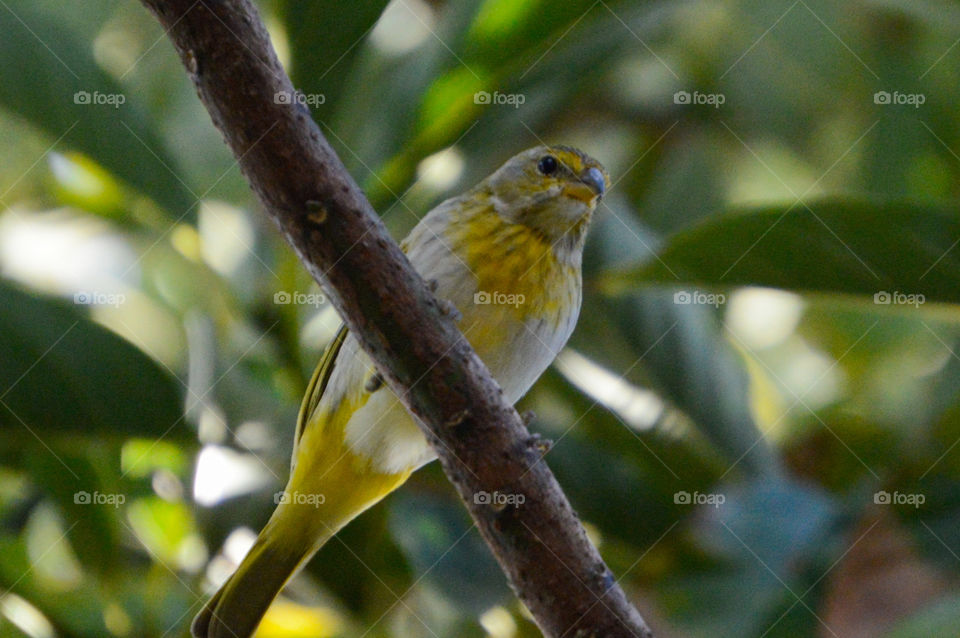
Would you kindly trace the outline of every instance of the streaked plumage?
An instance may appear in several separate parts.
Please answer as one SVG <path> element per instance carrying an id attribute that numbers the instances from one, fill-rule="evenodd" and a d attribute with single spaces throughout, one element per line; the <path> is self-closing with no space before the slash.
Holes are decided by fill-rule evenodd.
<path id="1" fill-rule="evenodd" d="M 550 364 L 572 333 L 580 309 L 582 248 L 589 220 L 609 180 L 598 162 L 570 147 L 536 147 L 516 156 L 469 192 L 441 203 L 421 220 L 401 244 L 416 269 L 425 279 L 436 282 L 436 297 L 451 301 L 462 315 L 458 325 L 500 384 L 510 403 L 519 399 Z M 240 567 L 196 618 L 192 627 L 195 637 L 242 638 L 251 635 L 267 607 L 292 574 L 341 527 L 403 483 L 413 471 L 436 457 L 422 434 L 392 390 L 376 381 L 374 367 L 353 336 L 342 328 L 322 358 L 301 407 L 289 481 L 285 492 L 290 498 L 279 505 Z M 298 503 L 298 495 L 322 495 L 322 505 Z"/>

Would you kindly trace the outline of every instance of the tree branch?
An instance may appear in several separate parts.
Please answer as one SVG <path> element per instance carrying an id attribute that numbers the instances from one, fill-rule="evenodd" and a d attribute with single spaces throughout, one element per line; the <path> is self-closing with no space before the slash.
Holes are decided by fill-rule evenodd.
<path id="1" fill-rule="evenodd" d="M 542 451 L 473 350 L 409 264 L 304 107 L 274 99 L 282 91 L 292 96 L 294 88 L 275 55 L 262 22 L 250 0 L 142 0 L 168 32 L 202 100 L 264 206 L 315 279 L 327 290 L 333 303 L 389 384 L 412 412 L 511 583 L 546 635 L 559 638 L 586 636 L 650 638 L 650 632 L 586 536 L 559 485 L 542 459 Z M 524 504 L 503 508 L 476 502 L 475 495 L 483 491 L 524 494 Z"/>

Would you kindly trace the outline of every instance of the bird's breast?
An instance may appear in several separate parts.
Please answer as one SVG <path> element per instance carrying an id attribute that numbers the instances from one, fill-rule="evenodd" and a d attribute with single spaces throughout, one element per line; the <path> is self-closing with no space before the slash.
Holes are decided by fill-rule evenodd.
<path id="1" fill-rule="evenodd" d="M 505 223 L 497 214 L 476 216 L 466 223 L 448 226 L 449 273 L 457 273 L 446 281 L 438 281 L 437 294 L 453 301 L 463 316 L 459 327 L 503 388 L 509 401 L 516 402 L 550 364 L 571 334 L 579 312 L 581 293 L 579 261 L 559 258 L 554 246 L 537 232 L 523 225 Z"/>

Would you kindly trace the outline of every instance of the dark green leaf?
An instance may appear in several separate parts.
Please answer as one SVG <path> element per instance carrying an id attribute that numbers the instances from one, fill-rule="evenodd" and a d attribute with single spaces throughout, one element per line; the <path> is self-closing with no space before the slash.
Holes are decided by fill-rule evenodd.
<path id="1" fill-rule="evenodd" d="M 781 288 L 803 292 L 845 293 L 877 297 L 878 303 L 960 302 L 960 251 L 954 248 L 960 237 L 960 218 L 955 211 L 908 204 L 873 204 L 839 200 L 823 200 L 806 206 L 802 203 L 740 212 L 714 218 L 673 236 L 653 259 L 634 267 L 607 274 L 605 282 L 609 289 L 627 293 L 648 282 L 717 287 L 752 285 Z"/>
<path id="2" fill-rule="evenodd" d="M 31 441 L 30 430 L 41 440 L 54 433 L 96 433 L 100 436 L 140 436 L 148 438 L 183 435 L 187 430 L 182 420 L 182 402 L 174 379 L 136 347 L 89 320 L 73 309 L 61 303 L 29 294 L 0 281 L 0 402 L 0 423 L 10 432 L 18 433 Z"/>
<path id="3" fill-rule="evenodd" d="M 314 110 L 319 119 L 327 120 L 340 96 L 345 81 L 349 78 L 352 62 L 363 47 L 363 41 L 369 34 L 387 4 L 387 0 L 369 0 L 351 3 L 349 10 L 345 10 L 342 3 L 326 0 L 286 0 L 281 9 L 294 57 L 291 72 L 295 85 L 306 94 L 324 95 L 323 103 L 316 106 Z"/>

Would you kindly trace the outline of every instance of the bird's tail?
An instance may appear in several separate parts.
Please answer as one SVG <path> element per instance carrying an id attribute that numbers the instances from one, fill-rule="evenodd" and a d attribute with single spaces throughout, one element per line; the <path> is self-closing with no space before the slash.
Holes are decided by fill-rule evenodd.
<path id="1" fill-rule="evenodd" d="M 260 534 L 252 547 L 235 572 L 210 599 L 191 625 L 192 635 L 196 638 L 246 638 L 252 635 L 272 602 L 287 582 L 329 537 L 332 533 L 298 542 L 290 537 L 289 531 L 278 533 L 284 522 L 284 510 L 282 506 Z"/>
<path id="2" fill-rule="evenodd" d="M 298 569 L 310 559 L 323 544 L 352 519 L 402 484 L 413 469 L 395 474 L 384 474 L 356 468 L 354 463 L 320 463 L 318 467 L 328 467 L 323 473 L 325 489 L 316 481 L 310 484 L 307 479 L 316 475 L 315 467 L 302 462 L 296 468 L 291 484 L 302 489 L 288 486 L 285 494 L 323 496 L 319 502 L 281 502 L 236 571 L 207 603 L 194 620 L 191 629 L 194 638 L 249 638 L 274 599 Z"/>

